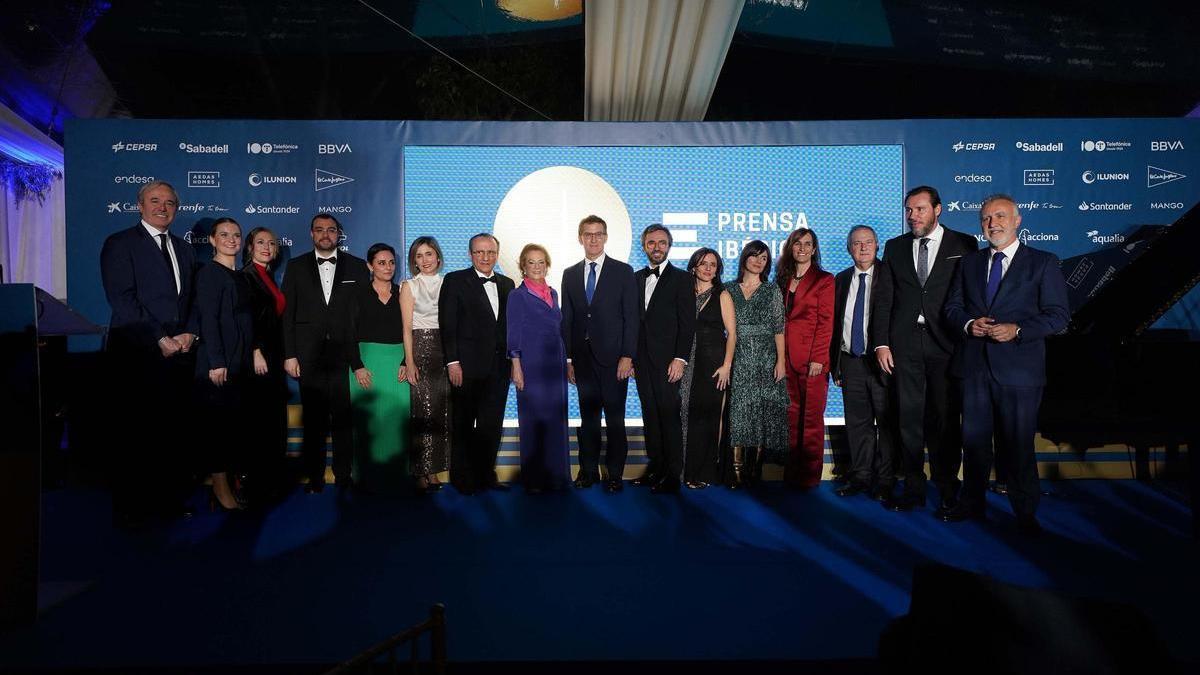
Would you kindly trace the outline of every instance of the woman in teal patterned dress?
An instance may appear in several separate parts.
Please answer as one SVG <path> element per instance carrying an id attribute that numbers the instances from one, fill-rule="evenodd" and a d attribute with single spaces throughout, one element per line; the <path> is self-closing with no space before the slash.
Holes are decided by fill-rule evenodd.
<path id="1" fill-rule="evenodd" d="M 726 474 L 727 486 L 735 489 L 761 477 L 761 466 L 765 457 L 779 463 L 788 449 L 787 410 L 789 400 L 785 382 L 783 298 L 777 286 L 768 282 L 770 252 L 765 242 L 754 240 L 745 245 L 740 258 L 737 279 L 726 286 L 734 302 L 737 336 L 731 379 L 730 428 L 732 452 L 731 471 Z"/>

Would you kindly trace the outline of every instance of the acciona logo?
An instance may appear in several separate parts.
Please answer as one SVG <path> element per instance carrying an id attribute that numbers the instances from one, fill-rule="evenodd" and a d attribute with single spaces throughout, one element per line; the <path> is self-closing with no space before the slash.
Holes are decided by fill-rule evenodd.
<path id="1" fill-rule="evenodd" d="M 1082 182 L 1086 184 L 1092 184 L 1101 181 L 1126 181 L 1130 180 L 1130 174 L 1126 172 L 1104 173 L 1095 172 L 1091 170 L 1087 170 L 1082 173 L 1081 178 Z"/>
<path id="2" fill-rule="evenodd" d="M 244 210 L 246 214 L 253 215 L 294 215 L 300 212 L 299 206 L 267 206 L 250 204 Z"/>
<path id="3" fill-rule="evenodd" d="M 1064 143 L 1060 141 L 1056 142 L 1040 143 L 1034 142 L 1016 141 L 1015 148 L 1023 152 L 1062 152 L 1064 148 Z"/>
<path id="4" fill-rule="evenodd" d="M 274 176 L 264 175 L 257 173 L 251 173 L 248 177 L 248 184 L 253 187 L 258 187 L 265 184 L 269 185 L 276 184 L 298 184 L 298 177 L 294 176 Z"/>
<path id="5" fill-rule="evenodd" d="M 189 154 L 229 154 L 229 144 L 225 144 L 219 145 L 215 144 L 209 145 L 200 144 L 180 143 L 178 146 L 179 150 Z"/>
<path id="6" fill-rule="evenodd" d="M 1082 201 L 1078 207 L 1079 211 L 1128 211 L 1132 210 L 1132 203 L 1101 203 Z"/>
<path id="7" fill-rule="evenodd" d="M 320 191 L 328 189 L 354 181 L 355 179 L 331 172 L 320 169 L 315 169 L 314 176 L 314 191 Z"/>

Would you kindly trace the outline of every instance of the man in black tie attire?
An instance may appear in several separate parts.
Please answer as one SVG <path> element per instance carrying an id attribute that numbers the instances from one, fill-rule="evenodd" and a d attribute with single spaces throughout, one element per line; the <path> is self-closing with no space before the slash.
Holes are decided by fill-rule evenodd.
<path id="1" fill-rule="evenodd" d="M 876 232 L 870 226 L 861 225 L 851 229 L 847 238 L 847 247 L 854 264 L 837 275 L 835 282 L 834 332 L 831 344 L 830 372 L 834 383 L 842 388 L 846 432 L 852 464 L 847 483 L 835 492 L 840 496 L 852 496 L 867 491 L 877 501 L 885 501 L 891 497 L 894 480 L 894 422 L 890 397 L 890 376 L 882 371 L 874 354 L 875 345 L 871 337 L 872 305 L 890 302 L 891 281 L 885 264 L 875 258 L 878 248 Z"/>
<path id="2" fill-rule="evenodd" d="M 586 259 L 564 270 L 562 281 L 563 339 L 566 347 L 568 380 L 578 388 L 581 424 L 577 432 L 580 470 L 574 486 L 587 489 L 599 480 L 601 411 L 605 417 L 607 438 L 606 463 L 608 479 L 604 487 L 610 495 L 621 491 L 627 451 L 625 412 L 629 378 L 632 373 L 639 327 L 637 287 L 632 267 L 606 255 L 607 226 L 603 218 L 590 214 L 579 222 L 578 235 Z"/>
<path id="3" fill-rule="evenodd" d="M 495 470 L 511 373 L 507 352 L 506 300 L 515 285 L 512 279 L 495 272 L 499 248 L 498 239 L 489 233 L 479 233 L 469 240 L 472 267 L 445 275 L 438 303 L 439 320 L 444 357 L 451 386 L 452 425 L 450 475 L 452 485 L 464 494 L 473 494 L 484 489 L 508 490 L 507 486 L 498 482 Z"/>
<path id="4" fill-rule="evenodd" d="M 648 484 L 654 493 L 678 493 L 683 466 L 680 382 L 691 350 L 695 327 L 695 306 L 694 281 L 690 274 L 672 266 L 667 259 L 674 238 L 665 226 L 655 223 L 646 228 L 642 234 L 642 245 L 650 266 L 637 272 L 635 278 L 639 294 L 639 329 L 635 377 L 643 414 L 645 445 L 649 461 L 645 475 L 633 481 L 634 485 Z"/>
<path id="5" fill-rule="evenodd" d="M 311 221 L 310 231 L 315 250 L 290 259 L 281 286 L 286 302 L 283 318 L 284 369 L 292 377 L 299 380 L 304 426 L 302 464 L 308 479 L 306 490 L 309 494 L 323 491 L 325 481 L 325 438 L 331 433 L 333 444 L 333 469 L 336 483 L 341 489 L 351 486 L 354 453 L 348 376 L 349 368 L 343 343 L 352 295 L 370 280 L 365 260 L 337 249 L 343 227 L 332 214 L 318 213 Z"/>
<path id="6" fill-rule="evenodd" d="M 934 187 L 919 186 L 906 193 L 905 216 L 910 232 L 887 241 L 883 258 L 889 272 L 892 292 L 888 300 L 875 303 L 872 325 L 876 359 L 883 372 L 894 375 L 901 452 L 900 470 L 904 477 L 904 493 L 883 503 L 886 508 L 902 512 L 925 504 L 924 450 L 928 446 L 931 476 L 940 493 L 939 511 L 953 507 L 959 487 L 958 473 L 962 460 L 960 400 L 949 374 L 950 361 L 962 330 L 949 325 L 943 316 L 943 304 L 961 258 L 979 247 L 975 238 L 940 225 L 941 199 Z"/>
<path id="7" fill-rule="evenodd" d="M 126 430 L 125 452 L 115 459 L 113 483 L 114 516 L 120 525 L 139 526 L 152 516 L 188 514 L 181 505 L 188 478 L 187 458 L 190 450 L 180 413 L 187 409 L 194 366 L 191 353 L 197 328 L 191 313 L 195 259 L 192 247 L 169 231 L 179 206 L 176 190 L 166 181 L 152 181 L 139 189 L 138 200 L 141 222 L 106 238 L 101 253 L 101 279 L 112 312 L 106 344 L 111 381 L 117 390 L 113 400 L 123 406 L 147 401 L 153 409 L 131 418 Z"/>

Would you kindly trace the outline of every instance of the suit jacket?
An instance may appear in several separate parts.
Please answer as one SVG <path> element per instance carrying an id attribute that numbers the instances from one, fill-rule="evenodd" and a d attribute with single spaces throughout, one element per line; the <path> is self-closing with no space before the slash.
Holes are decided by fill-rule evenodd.
<path id="1" fill-rule="evenodd" d="M 944 231 L 941 243 L 924 287 L 919 283 L 913 256 L 913 243 L 915 238 L 911 232 L 891 239 L 885 245 L 883 261 L 888 263 L 893 291 L 886 303 L 873 303 L 873 343 L 880 346 L 889 346 L 893 352 L 907 352 L 921 348 L 916 328 L 918 315 L 923 315 L 932 340 L 949 356 L 961 338 L 961 332 L 948 325 L 943 316 L 943 305 L 960 260 L 966 254 L 979 249 L 978 241 L 972 236 L 952 230 L 942 225 Z"/>
<path id="2" fill-rule="evenodd" d="M 494 370 L 497 357 L 507 358 L 507 320 L 506 316 L 507 298 L 515 286 L 513 280 L 499 273 L 495 273 L 499 302 L 498 317 L 494 315 L 484 287 L 474 267 L 445 274 L 438 302 L 440 332 L 445 364 L 460 362 L 465 377 L 476 379 L 485 378 Z"/>
<path id="3" fill-rule="evenodd" d="M 987 270 L 991 249 L 976 251 L 964 257 L 945 304 L 945 317 L 964 337 L 951 362 L 951 373 L 959 378 L 975 373 L 989 373 L 1001 384 L 1011 386 L 1042 386 L 1045 382 L 1045 337 L 1065 329 L 1070 317 L 1067 289 L 1056 255 L 1021 244 L 1015 253 L 990 306 L 986 303 Z M 963 329 L 967 321 L 984 316 L 992 317 L 997 323 L 1016 323 L 1020 329 L 1019 337 L 1001 344 L 989 338 L 969 336 Z"/>
<path id="4" fill-rule="evenodd" d="M 173 234 L 169 234 L 179 268 L 180 290 L 176 292 L 173 270 L 164 262 L 158 241 L 150 235 L 139 222 L 134 227 L 116 232 L 105 240 L 101 253 L 101 273 L 105 294 L 112 311 L 110 322 L 110 346 L 157 353 L 157 341 L 163 337 L 196 331 L 190 314 L 194 290 L 195 255 L 192 246 Z"/>
<path id="5" fill-rule="evenodd" d="M 829 369 L 830 343 L 833 331 L 834 295 L 834 278 L 832 274 L 812 267 L 799 282 L 790 306 L 785 305 L 785 318 L 784 331 L 787 360 L 792 370 L 806 372 L 810 362 L 821 363 L 827 373 Z M 787 294 L 785 286 L 782 290 L 786 304 Z"/>
<path id="6" fill-rule="evenodd" d="M 247 263 L 241 271 L 246 277 L 250 304 L 253 317 L 253 348 L 260 349 L 269 365 L 269 372 L 281 369 L 283 359 L 282 317 L 276 313 L 274 297 L 254 269 L 254 263 Z"/>
<path id="7" fill-rule="evenodd" d="M 614 366 L 621 357 L 636 358 L 639 327 L 638 292 L 632 268 L 627 264 L 606 255 L 591 305 L 587 301 L 585 290 L 585 260 L 565 269 L 562 278 L 562 331 L 568 359 L 573 359 L 575 354 L 590 353 L 598 365 Z"/>
<path id="8" fill-rule="evenodd" d="M 637 306 L 639 310 L 639 339 L 637 353 L 637 370 L 665 371 L 672 360 L 677 358 L 686 362 L 690 357 L 695 329 L 695 305 L 694 282 L 691 274 L 673 266 L 664 264 L 647 308 L 645 301 L 645 285 L 650 273 L 648 267 L 635 273 L 635 281 L 638 294 Z"/>
<path id="9" fill-rule="evenodd" d="M 331 353 L 344 354 L 345 325 L 348 321 L 352 294 L 371 280 L 365 260 L 339 250 L 329 303 L 325 301 L 317 266 L 315 252 L 311 251 L 292 258 L 289 262 L 281 285 L 286 301 L 286 307 L 282 319 L 284 358 L 298 358 L 303 370 L 320 356 L 326 341 L 331 341 Z"/>
<path id="10" fill-rule="evenodd" d="M 835 281 L 835 301 L 833 325 L 833 333 L 830 346 L 830 373 L 835 381 L 841 381 L 841 357 L 843 353 L 843 328 L 847 307 L 853 302 L 849 296 L 852 277 L 860 272 L 853 265 L 837 274 Z M 875 260 L 869 292 L 871 310 L 881 302 L 889 302 L 892 291 L 892 283 L 886 262 Z M 864 316 L 867 338 L 866 345 L 865 360 L 872 372 L 885 376 L 873 355 L 876 345 L 872 328 L 875 312 L 869 311 Z"/>

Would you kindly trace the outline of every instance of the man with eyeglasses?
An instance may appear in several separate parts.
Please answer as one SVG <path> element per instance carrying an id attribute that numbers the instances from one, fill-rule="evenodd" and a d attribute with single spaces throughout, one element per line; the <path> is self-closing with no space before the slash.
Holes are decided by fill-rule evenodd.
<path id="1" fill-rule="evenodd" d="M 507 355 L 506 300 L 515 285 L 513 280 L 495 271 L 499 250 L 499 240 L 490 233 L 478 233 L 468 241 L 472 267 L 447 274 L 444 278 L 438 304 L 440 328 L 444 357 L 451 386 L 451 452 L 450 473 L 451 483 L 461 494 L 470 495 L 488 489 L 507 490 L 508 486 L 499 483 L 495 470 L 511 373 Z"/>
<path id="2" fill-rule="evenodd" d="M 629 378 L 632 373 L 639 329 L 638 292 L 632 268 L 628 264 L 606 256 L 607 224 L 600 216 L 590 215 L 582 219 L 578 227 L 578 238 L 585 251 L 585 260 L 564 270 L 562 281 L 563 338 L 566 347 L 568 380 L 578 388 L 581 422 L 578 432 L 580 470 L 574 485 L 579 488 L 587 488 L 599 481 L 600 421 L 602 411 L 607 425 L 607 442 L 605 491 L 611 494 L 621 491 L 627 451 L 625 412 Z"/>
<path id="3" fill-rule="evenodd" d="M 338 249 L 343 227 L 333 215 L 319 212 L 311 221 L 310 229 L 314 250 L 290 259 L 281 286 L 286 304 L 283 316 L 284 370 L 298 381 L 303 412 L 302 466 L 308 480 L 305 492 L 311 495 L 324 490 L 326 465 L 325 438 L 332 435 L 333 469 L 336 484 L 341 490 L 353 486 L 352 467 L 354 452 L 349 385 L 349 362 L 346 356 L 344 328 L 349 322 L 348 309 L 354 293 L 370 281 L 365 260 Z"/>

